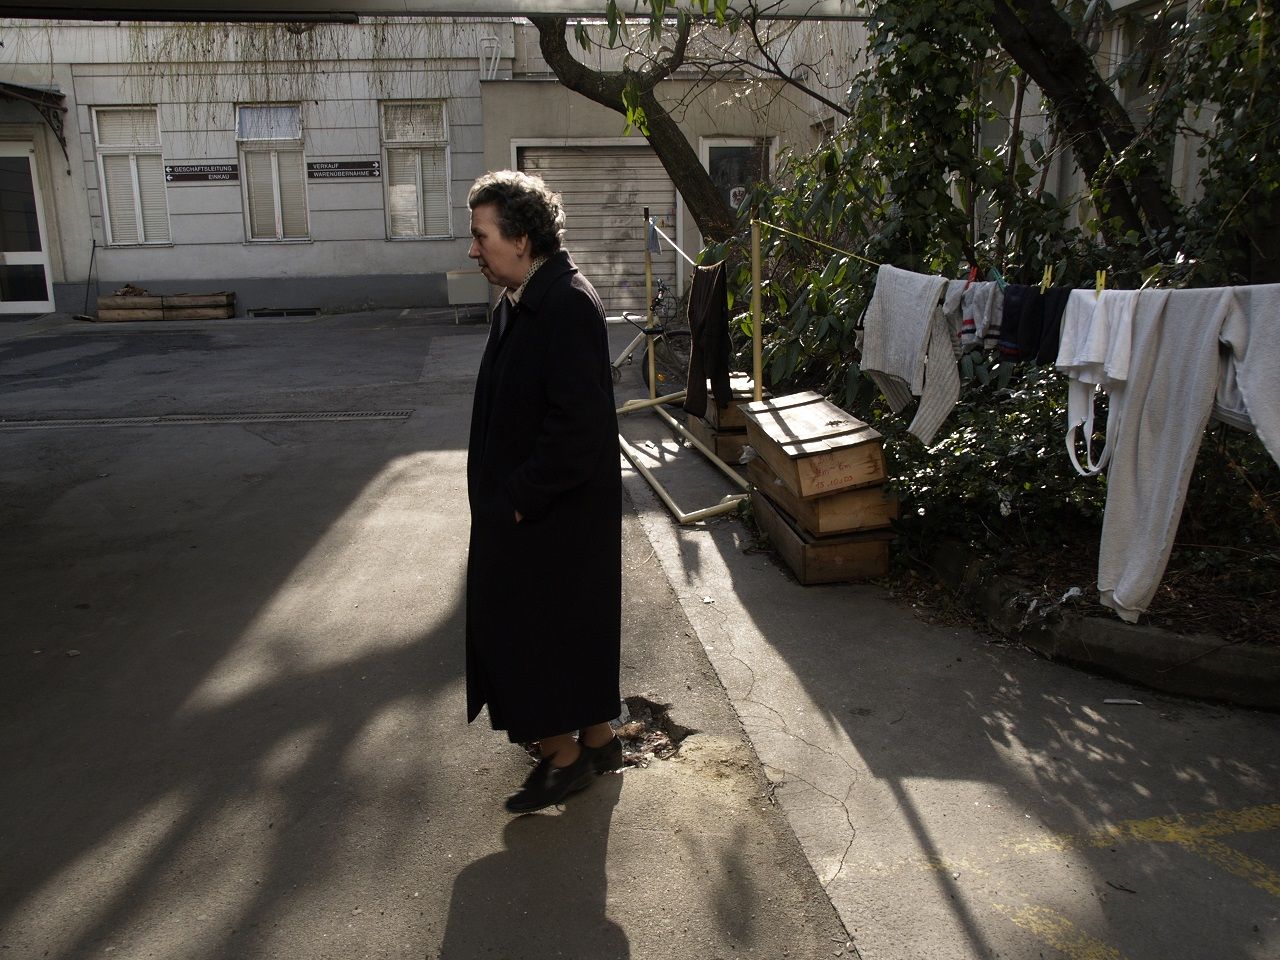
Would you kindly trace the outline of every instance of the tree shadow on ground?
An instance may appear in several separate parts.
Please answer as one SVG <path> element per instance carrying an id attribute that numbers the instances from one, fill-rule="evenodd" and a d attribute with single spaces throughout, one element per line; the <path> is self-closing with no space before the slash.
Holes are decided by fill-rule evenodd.
<path id="1" fill-rule="evenodd" d="M 785 803 L 822 881 L 834 898 L 883 910 L 864 920 L 864 929 L 929 931 L 928 915 L 965 945 L 960 955 L 977 956 L 1055 942 L 1046 929 L 1125 957 L 1209 956 L 1247 960 L 1280 934 L 1274 923 L 1261 930 L 1246 918 L 1272 915 L 1280 878 L 1280 758 L 1280 718 L 1175 699 L 1073 670 L 951 627 L 923 624 L 873 586 L 801 586 L 770 556 L 744 554 L 754 541 L 738 523 L 720 523 L 705 531 L 677 530 L 680 556 L 694 553 L 702 567 L 725 565 L 748 624 L 709 611 L 698 626 L 722 677 Z M 806 835 L 812 816 L 834 827 Z M 1107 705 L 1108 698 L 1142 700 L 1142 706 Z M 1230 923 L 1215 915 L 1223 903 L 1233 904 Z M 799 680 L 802 696 L 787 691 L 788 674 Z M 908 901 L 912 919 L 893 917 Z"/>
<path id="2" fill-rule="evenodd" d="M 0 434 L 0 473 L 12 525 L 0 561 L 4 590 L 0 647 L 0 823 L 0 942 L 16 956 L 180 956 L 191 960 L 276 955 L 348 957 L 387 934 L 369 922 L 380 913 L 396 915 L 398 931 L 418 943 L 427 935 L 398 890 L 358 886 L 356 879 L 412 855 L 434 864 L 419 848 L 443 797 L 426 764 L 460 764 L 480 732 L 467 731 L 460 710 L 463 629 L 459 590 L 466 546 L 458 527 L 466 403 L 417 412 L 407 423 L 238 426 Z M 413 382 L 432 334 L 423 330 L 416 353 L 395 359 Z"/>

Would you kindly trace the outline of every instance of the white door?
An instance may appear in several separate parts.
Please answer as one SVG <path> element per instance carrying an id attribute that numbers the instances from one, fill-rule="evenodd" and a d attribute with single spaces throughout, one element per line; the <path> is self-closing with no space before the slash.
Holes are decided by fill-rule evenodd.
<path id="1" fill-rule="evenodd" d="M 645 237 L 643 207 L 649 207 L 656 224 L 671 238 L 675 238 L 676 193 L 671 180 L 648 144 L 636 146 L 529 146 L 518 149 L 519 169 L 536 174 L 563 197 L 566 217 L 564 244 L 586 278 L 594 285 L 611 317 L 627 311 L 643 315 L 645 287 L 644 264 Z M 662 278 L 673 296 L 675 292 L 675 253 L 663 240 L 660 252 L 653 255 L 654 278 Z"/>
<path id="2" fill-rule="evenodd" d="M 31 142 L 0 142 L 0 314 L 49 312 L 54 309 L 50 263 L 41 195 L 35 165 L 35 147 Z"/>

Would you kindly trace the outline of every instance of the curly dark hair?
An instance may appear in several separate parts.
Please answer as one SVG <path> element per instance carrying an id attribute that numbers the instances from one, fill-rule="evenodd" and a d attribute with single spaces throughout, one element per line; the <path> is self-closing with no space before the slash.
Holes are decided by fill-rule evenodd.
<path id="1" fill-rule="evenodd" d="M 502 170 L 485 173 L 473 183 L 468 196 L 469 209 L 488 204 L 495 205 L 496 219 L 502 235 L 508 240 L 527 235 L 531 244 L 531 252 L 534 257 L 549 256 L 560 249 L 565 217 L 561 196 L 549 189 L 541 178 L 518 171 Z"/>

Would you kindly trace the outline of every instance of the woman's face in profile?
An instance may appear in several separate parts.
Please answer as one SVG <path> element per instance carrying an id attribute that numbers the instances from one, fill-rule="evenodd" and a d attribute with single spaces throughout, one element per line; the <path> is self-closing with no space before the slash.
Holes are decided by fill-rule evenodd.
<path id="1" fill-rule="evenodd" d="M 483 204 L 474 208 L 471 213 L 471 231 L 473 239 L 467 256 L 476 261 L 482 273 L 490 283 L 514 289 L 523 283 L 532 259 L 528 254 L 529 242 L 527 235 L 512 239 L 503 236 L 498 223 L 495 205 Z"/>

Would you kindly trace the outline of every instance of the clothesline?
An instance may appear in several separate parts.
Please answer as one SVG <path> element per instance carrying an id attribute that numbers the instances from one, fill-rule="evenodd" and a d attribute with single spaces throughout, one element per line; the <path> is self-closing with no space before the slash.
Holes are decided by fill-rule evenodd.
<path id="1" fill-rule="evenodd" d="M 815 245 L 854 258 L 870 265 L 880 267 L 880 263 L 853 252 L 839 248 L 807 236 L 800 234 L 778 225 L 761 220 L 754 220 L 753 222 Z"/>
<path id="2" fill-rule="evenodd" d="M 1031 344 L 1040 339 L 1035 355 L 1069 377 L 1065 444 L 1077 472 L 1091 477 L 1107 466 L 1107 497 L 1099 550 L 1099 600 L 1131 623 L 1148 607 L 1163 576 L 1204 429 L 1211 416 L 1256 433 L 1275 461 L 1280 464 L 1280 284 L 1178 290 L 1150 289 L 1135 291 L 1054 288 L 1041 300 L 1032 286 L 965 281 L 917 273 L 882 266 L 864 320 L 861 367 L 899 413 L 917 396 L 921 401 L 908 430 L 928 446 L 959 398 L 960 382 L 954 362 L 968 346 L 990 341 L 1016 356 L 1032 357 Z M 1095 459 L 1093 399 L 1099 389 L 1111 395 L 1105 447 Z M 1081 468 L 1075 446 L 1083 440 L 1089 469 Z"/>
<path id="3" fill-rule="evenodd" d="M 858 260 L 872 266 L 881 267 L 883 264 L 852 251 L 846 250 L 804 235 L 781 226 L 767 221 L 757 219 L 752 222 L 794 237 L 803 241 Z M 1099 271 L 1097 287 L 1099 293 L 1105 286 L 1106 270 Z M 1005 279 L 992 267 L 993 278 L 1003 284 Z M 1046 266 L 1046 282 L 1041 285 L 1043 289 L 1049 285 L 1050 268 Z M 1156 275 L 1154 272 L 1141 286 L 1144 290 Z"/>
<path id="4" fill-rule="evenodd" d="M 649 221 L 649 226 L 651 230 L 667 242 L 677 254 L 681 256 L 690 266 L 697 267 L 697 263 L 686 253 L 654 223 L 651 217 Z"/>

